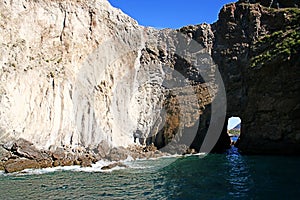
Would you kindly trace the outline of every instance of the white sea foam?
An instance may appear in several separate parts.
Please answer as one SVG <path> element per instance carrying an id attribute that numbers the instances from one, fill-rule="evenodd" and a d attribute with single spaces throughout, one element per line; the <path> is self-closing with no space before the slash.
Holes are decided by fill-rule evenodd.
<path id="1" fill-rule="evenodd" d="M 79 166 L 73 165 L 75 166 L 61 166 L 49 168 L 35 169 L 27 169 L 20 171 L 22 172 L 11 173 L 13 174 L 17 174 L 22 175 L 20 174 L 29 175 L 36 175 L 50 173 L 60 171 L 68 171 L 75 170 L 81 167 Z"/>
<path id="2" fill-rule="evenodd" d="M 107 170 L 102 170 L 101 168 L 105 166 L 107 166 L 117 162 L 113 162 L 101 160 L 94 164 L 92 164 L 92 167 L 81 167 L 77 165 L 71 166 L 61 166 L 49 168 L 37 169 L 27 169 L 20 171 L 22 172 L 17 172 L 9 174 L 7 175 L 34 175 L 45 174 L 60 171 L 65 171 L 84 172 L 111 172 L 115 170 L 118 170 L 126 168 L 117 166 L 111 169 Z M 5 174 L 4 171 L 0 171 L 0 175 L 3 174 Z"/>
<path id="3" fill-rule="evenodd" d="M 184 157 L 196 156 L 203 157 L 207 155 L 209 153 L 197 153 L 195 154 L 185 154 Z"/>
<path id="4" fill-rule="evenodd" d="M 20 172 L 13 173 L 9 174 L 7 174 L 3 171 L 0 171 L 0 175 L 37 175 L 42 174 L 51 173 L 59 171 L 64 171 L 87 172 L 112 172 L 112 171 L 125 169 L 127 167 L 123 167 L 117 166 L 107 170 L 102 170 L 101 168 L 108 165 L 116 163 L 116 162 L 104 160 L 101 160 L 92 165 L 92 167 L 81 167 L 77 165 L 71 166 L 61 166 L 49 168 L 37 169 L 26 169 Z M 128 168 L 133 169 L 157 169 L 168 165 L 175 161 L 176 161 L 177 158 L 184 157 L 197 156 L 202 157 L 207 155 L 207 153 L 198 153 L 196 154 L 191 154 L 181 155 L 177 154 L 173 155 L 167 155 L 155 158 L 147 158 L 135 159 L 130 156 L 128 156 L 125 160 L 121 160 L 120 162 L 125 164 Z M 154 161 L 158 161 L 160 160 L 162 162 L 152 162 Z"/>

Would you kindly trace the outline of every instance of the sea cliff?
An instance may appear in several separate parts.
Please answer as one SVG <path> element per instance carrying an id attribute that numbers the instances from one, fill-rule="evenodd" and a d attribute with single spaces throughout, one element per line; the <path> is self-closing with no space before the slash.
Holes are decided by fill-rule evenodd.
<path id="1" fill-rule="evenodd" d="M 68 157 L 68 151 L 76 154 L 71 164 L 78 160 L 82 162 L 82 155 L 95 155 L 88 161 L 95 161 L 102 143 L 115 152 L 119 147 L 131 148 L 137 138 L 143 146 L 153 145 L 157 148 L 171 153 L 202 152 L 219 152 L 229 147 L 230 143 L 226 128 L 228 117 L 237 116 L 242 119 L 240 138 L 237 145 L 241 152 L 264 154 L 299 154 L 300 150 L 299 47 L 299 1 L 239 1 L 222 7 L 217 23 L 186 26 L 177 30 L 167 29 L 159 30 L 149 27 L 139 26 L 136 21 L 110 5 L 107 0 L 93 1 L 57 1 L 13 1 L 0 2 L 1 19 L 0 24 L 1 61 L 0 72 L 0 142 L 5 148 L 1 150 L 2 159 L 8 164 L 21 157 L 40 162 L 41 155 L 38 160 L 31 156 L 17 151 L 20 141 L 33 148 L 32 152 L 44 152 L 49 163 L 44 166 L 54 166 L 54 161 L 60 159 L 52 157 L 57 149 L 65 151 L 64 159 Z M 45 167 L 39 163 L 37 167 Z M 78 151 L 84 154 L 77 155 Z"/>

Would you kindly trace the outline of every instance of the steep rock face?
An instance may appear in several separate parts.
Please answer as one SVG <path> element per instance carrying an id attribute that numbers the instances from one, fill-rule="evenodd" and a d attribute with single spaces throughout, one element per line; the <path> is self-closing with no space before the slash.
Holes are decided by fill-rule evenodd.
<path id="1" fill-rule="evenodd" d="M 113 111 L 126 109 L 112 95 L 117 86 L 114 81 L 126 77 L 129 89 L 124 91 L 119 86 L 119 95 L 125 100 L 130 98 L 136 77 L 132 70 L 138 68 L 138 64 L 139 45 L 141 45 L 141 29 L 136 22 L 119 10 L 112 8 L 107 1 L 1 1 L 0 5 L 1 15 L 0 29 L 1 57 L 0 113 L 1 140 L 7 140 L 11 138 L 23 138 L 33 142 L 37 146 L 46 148 L 51 145 L 96 145 L 103 139 L 114 145 L 125 145 L 131 142 L 125 132 L 129 132 L 128 127 L 121 127 L 113 118 Z"/>
<path id="2" fill-rule="evenodd" d="M 143 63 L 167 66 L 178 74 L 173 81 L 173 85 L 168 90 L 172 95 L 166 99 L 165 109 L 168 114 L 165 120 L 165 124 L 157 134 L 153 134 L 150 141 L 160 148 L 166 146 L 171 146 L 175 143 L 183 143 L 198 151 L 208 151 L 219 152 L 230 146 L 230 140 L 226 131 L 221 131 L 225 129 L 226 105 L 226 98 L 225 91 L 222 80 L 218 80 L 218 69 L 211 55 L 214 50 L 214 43 L 216 39 L 214 32 L 215 27 L 207 24 L 189 26 L 176 30 L 161 30 L 155 36 L 157 44 L 146 43 L 146 48 L 142 53 L 142 66 Z M 197 101 L 192 101 L 195 97 L 195 93 Z M 176 139 L 179 135 L 180 139 Z"/>
<path id="3" fill-rule="evenodd" d="M 266 3 L 258 4 L 249 4 L 241 2 L 224 6 L 220 13 L 218 22 L 215 25 L 215 35 L 216 39 L 215 43 L 213 56 L 214 60 L 218 65 L 224 81 L 226 89 L 228 105 L 228 109 L 227 113 L 228 117 L 235 116 L 239 116 L 242 120 L 242 133 L 238 145 L 239 149 L 246 153 L 299 153 L 300 149 L 299 132 L 299 109 L 300 105 L 299 62 L 299 15 L 300 13 L 298 8 L 275 9 L 262 6 Z M 283 4 L 288 6 L 291 4 Z"/>
<path id="4" fill-rule="evenodd" d="M 138 26 L 135 21 L 120 11 L 111 7 L 107 1 L 44 1 L 36 2 L 18 1 L 4 1 L 0 3 L 1 17 L 1 56 L 0 115 L 1 141 L 8 141 L 15 138 L 24 138 L 39 148 L 47 148 L 51 146 L 96 146 L 103 140 L 114 146 L 125 146 L 134 142 L 133 134 L 141 139 L 142 144 L 147 137 L 147 142 L 165 145 L 171 141 L 175 135 L 183 135 L 183 128 L 192 128 L 193 136 L 189 137 L 187 146 L 192 143 L 193 137 L 197 132 L 199 116 L 206 105 L 211 103 L 217 88 L 214 82 L 215 67 L 211 59 L 210 54 L 213 36 L 209 25 L 202 25 L 193 27 L 197 32 L 195 36 L 204 47 L 199 46 L 185 29 L 180 31 L 167 29 L 162 31 Z M 200 74 L 207 74 L 204 81 Z"/>
<path id="5" fill-rule="evenodd" d="M 165 98 L 163 108 L 166 113 L 162 118 L 164 122 L 162 127 L 151 134 L 148 138 L 149 143 L 153 142 L 157 147 L 166 149 L 173 148 L 172 146 L 183 144 L 199 151 L 207 152 L 212 151 L 219 151 L 229 147 L 230 141 L 226 133 L 221 135 L 221 141 L 215 146 L 218 141 L 225 120 L 226 100 L 223 99 L 225 92 L 223 84 L 216 66 L 211 56 L 214 38 L 211 25 L 205 24 L 200 25 L 184 27 L 178 30 L 162 30 L 150 33 L 156 39 L 147 41 L 145 47 L 142 51 L 141 64 L 144 69 L 144 65 L 157 66 L 162 66 L 164 74 L 164 81 L 162 85 L 165 89 Z"/>

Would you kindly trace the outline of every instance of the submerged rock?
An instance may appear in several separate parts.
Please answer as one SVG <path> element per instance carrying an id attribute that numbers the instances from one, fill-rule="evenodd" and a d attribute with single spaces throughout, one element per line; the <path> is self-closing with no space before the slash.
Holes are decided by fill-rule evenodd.
<path id="1" fill-rule="evenodd" d="M 117 167 L 123 167 L 127 168 L 128 166 L 120 162 L 118 162 L 116 163 L 110 164 L 106 166 L 101 167 L 101 170 L 107 170 Z"/>

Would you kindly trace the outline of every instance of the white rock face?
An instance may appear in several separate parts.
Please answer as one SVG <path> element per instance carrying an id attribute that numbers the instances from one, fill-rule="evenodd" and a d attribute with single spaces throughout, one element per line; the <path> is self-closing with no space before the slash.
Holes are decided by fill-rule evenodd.
<path id="1" fill-rule="evenodd" d="M 138 104 L 139 98 L 145 101 L 144 95 L 154 92 L 138 86 L 141 78 L 139 59 L 143 45 L 143 28 L 137 25 L 136 21 L 111 6 L 106 0 L 75 1 L 39 1 L 13 0 L 0 2 L 0 10 L 1 14 L 0 29 L 0 141 L 4 141 L 10 138 L 17 138 L 21 137 L 34 143 L 41 148 L 47 148 L 51 145 L 75 145 L 93 146 L 104 140 L 115 146 L 125 146 L 133 142 L 133 133 L 137 128 L 147 129 L 145 123 L 147 116 L 136 117 L 142 115 L 141 111 L 150 103 Z M 145 118 L 143 122 L 138 122 L 138 118 Z M 148 97 L 147 101 L 152 101 Z"/>
<path id="2" fill-rule="evenodd" d="M 200 77 L 201 70 L 194 67 L 206 62 L 209 48 L 203 49 L 188 36 L 177 35 L 181 33 L 168 29 L 160 31 L 151 28 L 146 28 L 138 25 L 136 21 L 113 7 L 105 0 L 74 1 L 44 0 L 38 1 L 12 0 L 0 2 L 0 104 L 0 142 L 20 137 L 30 141 L 40 148 L 47 148 L 51 145 L 59 146 L 63 145 L 92 147 L 104 140 L 113 146 L 126 146 L 134 142 L 133 134 L 139 133 L 139 137 L 146 138 L 158 132 L 166 122 L 166 114 L 164 108 L 166 101 L 166 90 L 174 88 L 173 95 L 177 95 L 177 103 L 181 109 L 175 109 L 181 111 L 178 131 L 185 127 L 195 127 L 195 134 L 197 130 L 195 123 L 198 119 L 200 110 L 199 105 L 209 104 L 211 95 L 207 95 L 202 98 L 196 95 L 195 88 L 189 87 L 190 83 L 179 73 L 175 69 L 176 58 L 182 57 L 193 64 L 182 72 L 196 80 Z M 214 68 L 206 68 L 202 71 L 213 71 Z M 170 116 L 167 123 L 172 124 Z"/>

